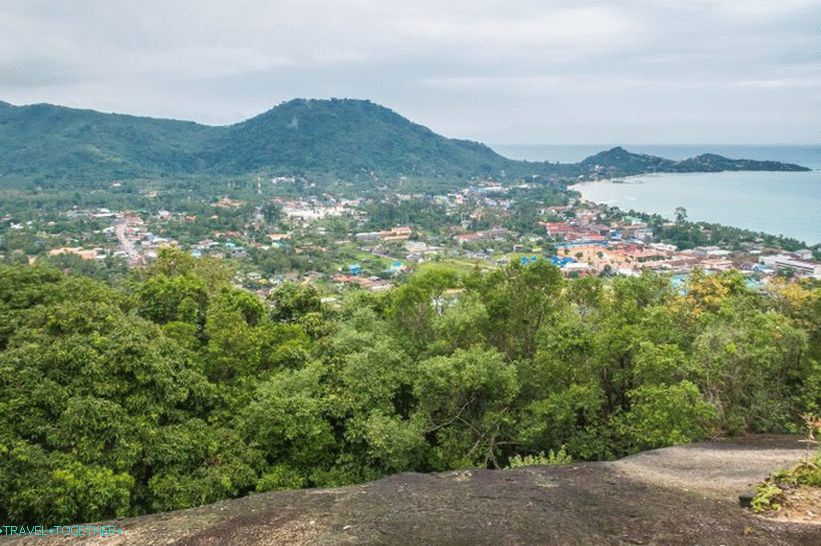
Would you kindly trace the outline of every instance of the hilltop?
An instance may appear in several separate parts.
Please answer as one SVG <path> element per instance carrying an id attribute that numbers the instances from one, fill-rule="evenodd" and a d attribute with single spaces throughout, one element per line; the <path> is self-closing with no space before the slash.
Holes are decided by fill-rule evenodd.
<path id="1" fill-rule="evenodd" d="M 758 517 L 740 507 L 738 499 L 775 467 L 788 466 L 805 455 L 803 447 L 793 436 L 752 436 L 739 439 L 708 442 L 649 451 L 614 462 L 582 463 L 557 466 L 533 466 L 510 470 L 465 470 L 434 474 L 402 473 L 369 483 L 332 489 L 291 491 L 260 494 L 192 509 L 109 522 L 123 530 L 123 534 L 84 543 L 127 544 L 227 545 L 300 544 L 679 544 L 821 544 L 821 525 L 782 522 Z M 53 538 L 36 544 L 63 543 Z"/>
<path id="2" fill-rule="evenodd" d="M 508 179 L 537 176 L 568 180 L 580 177 L 622 176 L 652 172 L 707 172 L 725 170 L 808 170 L 801 166 L 768 161 L 734 160 L 715 155 L 705 155 L 678 162 L 653 156 L 634 154 L 617 147 L 574 164 L 518 161 L 501 156 L 483 143 L 443 137 L 387 108 L 365 100 L 342 99 L 320 100 L 295 99 L 281 104 L 263 114 L 230 126 L 208 126 L 192 122 L 104 113 L 44 104 L 14 106 L 0 102 L 0 175 L 37 180 L 76 180 L 203 175 L 237 175 L 259 173 L 371 180 L 403 176 L 455 180 L 485 177 Z"/>
<path id="3" fill-rule="evenodd" d="M 715 154 L 704 154 L 683 160 L 676 161 L 646 154 L 638 154 L 632 153 L 621 147 L 615 147 L 609 150 L 598 153 L 585 159 L 578 164 L 582 170 L 590 174 L 598 172 L 614 176 L 622 176 L 647 173 L 672 173 L 738 171 L 806 171 L 811 169 L 802 166 L 774 161 L 761 161 L 742 159 L 731 159 Z"/>
<path id="4" fill-rule="evenodd" d="M 452 176 L 463 178 L 480 175 L 498 175 L 517 163 L 501 156 L 485 145 L 475 142 L 445 138 L 425 127 L 414 123 L 391 110 L 368 101 L 354 100 L 303 100 L 298 99 L 283 104 L 263 114 L 219 131 L 205 155 L 210 168 L 225 172 L 245 172 L 271 168 L 284 168 L 304 172 L 323 172 L 344 176 L 369 175 L 373 173 L 384 175 L 429 176 L 437 177 Z"/>

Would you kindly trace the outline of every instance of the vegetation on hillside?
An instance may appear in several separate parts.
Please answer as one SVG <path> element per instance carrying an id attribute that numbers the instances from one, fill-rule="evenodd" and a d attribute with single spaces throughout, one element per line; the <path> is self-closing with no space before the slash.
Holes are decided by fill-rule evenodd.
<path id="1" fill-rule="evenodd" d="M 166 249 L 151 268 L 133 273 L 116 287 L 42 266 L 0 266 L 0 519 L 22 523 L 87 521 L 189 507 L 254 491 L 354 483 L 401 471 L 431 471 L 472 467 L 502 468 L 553 451 L 555 461 L 609 459 L 638 451 L 728 433 L 800 430 L 802 414 L 821 410 L 821 289 L 792 283 L 764 296 L 748 291 L 739 274 L 692 275 L 685 294 L 672 289 L 667 278 L 648 274 L 637 278 L 564 280 L 558 269 L 541 262 L 461 275 L 431 265 L 381 295 L 353 289 L 337 307 L 327 307 L 310 285 L 285 284 L 266 302 L 230 285 L 231 273 L 217 262 Z"/>
<path id="2" fill-rule="evenodd" d="M 621 176 L 651 172 L 683 172 L 727 170 L 806 170 L 798 166 L 779 163 L 727 159 L 713 155 L 677 162 L 613 148 L 577 164 L 517 161 L 504 158 L 483 144 L 464 140 L 448 139 L 406 119 L 391 110 L 368 101 L 344 99 L 318 100 L 298 99 L 283 103 L 263 114 L 231 126 L 213 127 L 189 122 L 110 114 L 41 104 L 18 107 L 0 103 L 0 176 L 6 179 L 47 184 L 55 181 L 72 182 L 72 188 L 119 179 L 182 177 L 182 184 L 217 175 L 309 176 L 324 180 L 350 180 L 377 185 L 388 179 L 393 185 L 400 179 L 448 180 L 452 183 L 482 176 L 510 180 L 536 176 L 567 180 L 582 176 Z"/>

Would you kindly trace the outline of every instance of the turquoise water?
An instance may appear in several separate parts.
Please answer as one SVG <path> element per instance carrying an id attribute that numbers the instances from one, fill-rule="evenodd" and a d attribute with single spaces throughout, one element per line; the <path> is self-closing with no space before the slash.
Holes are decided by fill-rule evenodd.
<path id="1" fill-rule="evenodd" d="M 679 159 L 707 152 L 716 153 L 734 158 L 755 159 L 768 159 L 801 164 L 817 170 L 806 172 L 736 172 L 714 173 L 658 174 L 624 179 L 624 183 L 594 182 L 578 184 L 573 187 L 587 199 L 616 206 L 625 210 L 633 209 L 672 218 L 676 207 L 686 207 L 689 219 L 717 223 L 792 237 L 810 244 L 821 243 L 821 146 L 624 146 L 635 153 L 649 153 L 673 159 Z M 515 147 L 518 151 L 499 146 L 495 148 L 505 155 L 523 159 L 561 161 L 576 161 L 600 150 L 603 146 L 531 146 Z M 537 155 L 551 152 L 551 156 Z"/>
<path id="2" fill-rule="evenodd" d="M 714 173 L 658 174 L 625 179 L 624 183 L 594 182 L 578 184 L 573 187 L 589 200 L 616 206 L 624 210 L 631 209 L 659 214 L 672 219 L 676 207 L 686 207 L 689 219 L 718 223 L 792 237 L 813 244 L 821 242 L 821 170 L 801 173 L 775 172 L 736 172 Z"/>

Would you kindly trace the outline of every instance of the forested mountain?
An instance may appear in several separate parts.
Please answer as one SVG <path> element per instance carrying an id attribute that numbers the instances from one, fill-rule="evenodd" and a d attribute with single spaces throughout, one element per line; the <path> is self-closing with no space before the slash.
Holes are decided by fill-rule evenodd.
<path id="1" fill-rule="evenodd" d="M 17 107 L 0 104 L 0 173 L 4 176 L 18 176 L 49 179 L 124 178 L 190 172 L 203 167 L 198 161 L 196 154 L 214 129 L 196 123 L 112 114 L 41 104 Z"/>
<path id="2" fill-rule="evenodd" d="M 676 162 L 671 160 L 644 154 L 635 154 L 628 151 L 621 147 L 616 147 L 609 150 L 598 153 L 583 160 L 580 164 L 584 169 L 591 170 L 598 168 L 606 168 L 619 171 L 621 173 L 646 172 L 666 172 L 672 169 Z"/>
<path id="3" fill-rule="evenodd" d="M 368 101 L 352 100 L 295 100 L 283 104 L 261 115 L 221 130 L 206 155 L 210 167 L 219 171 L 236 173 L 271 168 L 284 168 L 305 172 L 322 172 L 347 176 L 378 174 L 389 175 L 453 176 L 463 178 L 480 175 L 499 175 L 518 163 L 501 156 L 482 143 L 444 138 L 425 127 L 411 122 L 393 111 Z"/>
<path id="4" fill-rule="evenodd" d="M 194 123 L 101 113 L 42 104 L 18 107 L 8 105 L 0 106 L 0 174 L 47 178 L 127 178 L 192 174 L 239 174 L 263 171 L 282 174 L 320 174 L 342 177 L 397 175 L 461 178 L 488 175 L 504 176 L 506 169 L 527 165 L 504 158 L 486 146 L 474 142 L 448 139 L 409 121 L 390 110 L 367 101 L 353 100 L 293 100 L 246 121 L 225 127 L 211 127 Z"/>
<path id="5" fill-rule="evenodd" d="M 582 171 L 589 172 L 605 171 L 620 176 L 635 174 L 659 172 L 709 172 L 732 171 L 809 171 L 806 167 L 774 161 L 761 161 L 742 159 L 731 159 L 715 154 L 705 154 L 679 161 L 672 160 L 645 154 L 634 154 L 621 147 L 616 147 L 586 158 L 578 164 Z"/>
<path id="6" fill-rule="evenodd" d="M 168 176 L 264 173 L 290 175 L 317 175 L 343 179 L 409 176 L 459 180 L 487 176 L 510 180 L 536 174 L 568 179 L 580 177 L 620 176 L 650 172 L 685 172 L 731 170 L 805 170 L 801 166 L 772 162 L 733 160 L 710 154 L 678 162 L 651 156 L 632 154 L 621 147 L 597 154 L 577 164 L 517 161 L 503 157 L 481 143 L 446 138 L 410 121 L 391 110 L 368 101 L 347 99 L 317 100 L 296 99 L 280 105 L 263 114 L 231 126 L 215 127 L 189 122 L 104 113 L 43 104 L 18 106 L 0 103 L 0 176 L 32 179 L 99 180 Z"/>

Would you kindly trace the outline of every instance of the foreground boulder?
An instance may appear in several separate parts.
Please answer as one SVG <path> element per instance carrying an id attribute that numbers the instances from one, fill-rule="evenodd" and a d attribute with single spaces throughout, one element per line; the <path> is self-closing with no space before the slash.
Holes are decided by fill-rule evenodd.
<path id="1" fill-rule="evenodd" d="M 192 509 L 109 522 L 125 530 L 120 536 L 68 540 L 72 544 L 139 545 L 414 544 L 704 544 L 771 544 L 821 545 L 821 522 L 803 523 L 776 521 L 753 515 L 739 506 L 738 498 L 774 470 L 792 465 L 807 453 L 797 438 L 784 436 L 751 436 L 740 439 L 715 441 L 650 451 L 614 462 L 582 463 L 560 466 L 536 466 L 504 471 L 468 470 L 436 474 L 399 474 L 366 484 L 323 490 L 306 490 L 261 494 Z M 17 539 L 8 544 L 66 544 L 65 538 Z"/>

